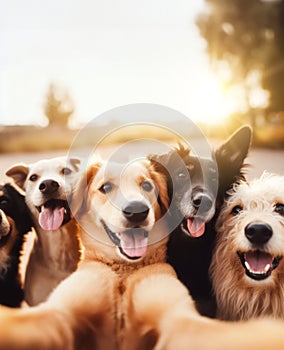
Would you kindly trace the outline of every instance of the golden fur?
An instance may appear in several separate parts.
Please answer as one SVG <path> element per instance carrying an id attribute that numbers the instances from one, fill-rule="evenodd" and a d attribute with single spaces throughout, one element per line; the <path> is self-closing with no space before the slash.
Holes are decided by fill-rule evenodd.
<path id="1" fill-rule="evenodd" d="M 74 209 L 79 210 L 77 217 L 82 228 L 81 235 L 85 248 L 85 257 L 77 270 L 57 287 L 46 302 L 33 308 L 13 311 L 6 308 L 0 308 L 0 348 L 13 350 L 24 349 L 81 350 L 86 349 L 155 350 L 173 350 L 242 349 L 258 350 L 270 348 L 282 350 L 284 345 L 283 322 L 267 321 L 244 323 L 237 325 L 209 319 L 200 316 L 195 309 L 194 304 L 185 287 L 178 281 L 172 268 L 164 262 L 167 237 L 161 227 L 155 227 L 163 213 L 166 205 L 165 183 L 163 178 L 155 173 L 147 163 L 130 164 L 126 171 L 121 174 L 116 165 L 109 165 L 112 184 L 118 184 L 121 175 L 121 189 L 126 177 L 129 181 L 123 193 L 126 199 L 140 198 L 151 204 L 149 211 L 149 218 L 144 220 L 145 227 L 149 229 L 149 245 L 143 255 L 135 260 L 127 258 L 111 240 L 106 240 L 101 222 L 103 217 L 110 226 L 112 220 L 119 220 L 117 228 L 126 224 L 119 212 L 120 192 L 116 186 L 109 197 L 99 191 L 103 184 L 111 179 L 104 177 L 105 166 L 97 164 L 91 167 L 87 173 L 88 191 L 82 186 L 78 192 L 79 201 L 74 203 Z M 141 195 L 141 181 L 150 181 L 159 192 L 158 198 L 153 192 Z M 115 208 L 110 207 L 111 200 L 115 204 Z"/>
<path id="2" fill-rule="evenodd" d="M 277 318 L 284 318 L 284 259 L 280 260 L 279 265 L 272 271 L 270 276 L 262 280 L 255 280 L 246 275 L 245 271 L 237 252 L 245 253 L 255 248 L 245 235 L 245 228 L 248 224 L 256 222 L 268 224 L 273 229 L 273 235 L 261 249 L 275 257 L 284 257 L 284 216 L 275 211 L 277 202 L 284 204 L 284 176 L 265 174 L 259 179 L 255 180 L 250 183 L 242 182 L 231 191 L 229 198 L 224 205 L 217 223 L 217 230 L 218 234 L 216 247 L 211 264 L 211 273 L 218 306 L 218 315 L 221 319 L 232 320 L 240 320 L 264 316 L 269 316 Z M 237 215 L 232 215 L 232 209 L 239 205 L 241 209 Z"/>
<path id="3" fill-rule="evenodd" d="M 59 285 L 46 302 L 29 310 L 22 310 L 15 313 L 3 310 L 0 317 L 4 318 L 10 330 L 6 332 L 3 327 L 0 331 L 0 347 L 4 345 L 10 348 L 19 346 L 19 340 L 14 336 L 18 330 L 22 334 L 21 343 L 23 348 L 37 347 L 58 349 L 87 348 L 112 349 L 120 348 L 129 349 L 128 339 L 136 338 L 131 347 L 135 349 L 149 341 L 156 342 L 164 321 L 169 317 L 174 321 L 180 312 L 190 315 L 196 312 L 193 303 L 186 290 L 178 281 L 172 268 L 164 263 L 166 255 L 167 232 L 163 222 L 157 224 L 168 205 L 166 180 L 152 169 L 147 161 L 131 164 L 125 168 L 117 164 L 96 164 L 91 166 L 77 191 L 78 195 L 73 204 L 73 210 L 78 211 L 77 219 L 81 227 L 81 237 L 84 247 L 84 258 L 77 271 Z M 129 259 L 120 253 L 119 248 L 109 240 L 102 225 L 102 219 L 113 228 L 124 228 L 125 223 L 121 214 L 121 206 L 124 200 L 129 201 L 138 199 L 147 202 L 150 208 L 148 216 L 143 223 L 144 227 L 149 233 L 149 244 L 144 255 L 137 259 Z M 99 190 L 104 184 L 111 181 L 115 190 L 109 196 Z M 140 322 L 141 308 L 152 312 L 145 320 L 145 324 Z M 141 184 L 146 181 L 153 185 L 152 191 L 142 192 Z M 162 298 L 152 299 L 151 294 L 158 290 L 166 295 Z M 42 334 L 35 332 L 40 319 Z M 137 311 L 131 306 L 138 304 L 134 299 L 138 299 L 140 307 Z M 158 313 L 153 317 L 153 309 Z M 59 331 L 63 335 L 58 339 Z"/>

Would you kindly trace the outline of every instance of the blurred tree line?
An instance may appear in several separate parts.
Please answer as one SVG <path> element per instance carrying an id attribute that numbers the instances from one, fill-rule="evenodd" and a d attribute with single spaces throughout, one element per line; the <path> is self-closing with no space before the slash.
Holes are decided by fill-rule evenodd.
<path id="1" fill-rule="evenodd" d="M 67 127 L 71 117 L 75 110 L 73 102 L 67 90 L 54 83 L 51 83 L 48 88 L 46 99 L 44 105 L 44 113 L 48 120 L 48 125 L 51 126 Z"/>
<path id="2" fill-rule="evenodd" d="M 215 71 L 222 76 L 227 69 L 226 80 L 226 86 L 232 86 L 241 85 L 246 96 L 246 111 L 243 115 L 255 128 L 261 119 L 263 123 L 272 123 L 284 125 L 284 24 L 284 0 L 205 0 L 206 8 L 197 18 L 196 23 L 199 29 L 201 36 L 205 39 L 210 60 Z M 251 100 L 252 90 L 256 88 L 256 83 L 268 92 L 268 103 L 260 107 L 255 107 Z"/>

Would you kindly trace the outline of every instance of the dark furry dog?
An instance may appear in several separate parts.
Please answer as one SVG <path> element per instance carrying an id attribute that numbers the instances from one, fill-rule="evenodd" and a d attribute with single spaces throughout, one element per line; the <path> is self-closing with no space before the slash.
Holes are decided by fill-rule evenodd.
<path id="1" fill-rule="evenodd" d="M 179 278 L 187 287 L 195 301 L 200 312 L 205 315 L 215 316 L 215 304 L 212 295 L 212 288 L 208 273 L 215 241 L 215 222 L 227 192 L 236 180 L 243 177 L 243 162 L 247 155 L 251 139 L 251 129 L 245 126 L 236 131 L 230 138 L 215 150 L 211 158 L 200 158 L 190 155 L 190 150 L 182 147 L 167 154 L 151 157 L 158 168 L 163 168 L 168 178 L 168 185 L 171 202 L 170 220 L 181 223 L 172 232 L 168 245 L 168 261 L 175 269 Z"/>
<path id="2" fill-rule="evenodd" d="M 14 187 L 8 184 L 0 185 L 0 304 L 12 307 L 19 307 L 23 299 L 23 292 L 20 279 L 19 271 L 20 259 L 24 241 L 24 235 L 31 230 L 32 222 L 29 212 L 26 206 L 24 196 L 17 191 Z"/>

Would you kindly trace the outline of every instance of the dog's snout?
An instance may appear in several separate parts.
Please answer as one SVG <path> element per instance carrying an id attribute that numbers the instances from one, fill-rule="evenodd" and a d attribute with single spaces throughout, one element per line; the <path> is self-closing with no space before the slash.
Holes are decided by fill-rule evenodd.
<path id="1" fill-rule="evenodd" d="M 245 235 L 250 242 L 256 244 L 264 244 L 268 242 L 268 241 L 272 236 L 273 232 L 271 226 L 265 223 L 249 223 L 245 228 Z"/>
<path id="2" fill-rule="evenodd" d="M 125 217 L 128 221 L 133 222 L 141 222 L 145 220 L 148 215 L 149 211 L 149 207 L 144 203 L 139 201 L 133 201 L 129 203 L 128 203 L 122 210 Z"/>
<path id="3" fill-rule="evenodd" d="M 213 202 L 209 195 L 208 195 L 204 193 L 200 193 L 195 195 L 194 195 L 192 199 L 193 205 L 195 209 L 200 210 L 205 213 L 209 211 L 212 208 Z"/>
<path id="4" fill-rule="evenodd" d="M 57 191 L 59 187 L 59 183 L 53 180 L 49 179 L 50 180 L 45 180 L 40 183 L 39 188 L 40 191 L 45 194 L 51 194 Z"/>

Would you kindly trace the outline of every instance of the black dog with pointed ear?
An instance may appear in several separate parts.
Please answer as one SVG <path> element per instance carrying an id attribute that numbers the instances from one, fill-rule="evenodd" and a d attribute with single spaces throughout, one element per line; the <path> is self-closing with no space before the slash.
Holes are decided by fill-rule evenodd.
<path id="1" fill-rule="evenodd" d="M 225 142 L 215 150 L 215 158 L 217 163 L 219 176 L 219 182 L 218 195 L 217 199 L 222 204 L 227 191 L 231 188 L 233 184 L 239 180 L 245 180 L 245 176 L 244 170 L 246 166 L 244 163 L 245 158 L 246 158 L 251 144 L 252 132 L 250 126 L 244 126 L 239 129 Z M 218 207 L 220 210 L 220 203 L 219 203 Z"/>
<path id="2" fill-rule="evenodd" d="M 19 307 L 23 299 L 24 295 L 21 282 L 19 270 L 24 241 L 25 234 L 30 231 L 33 225 L 30 214 L 25 202 L 25 197 L 9 183 L 4 185 L 0 185 L 0 304 L 12 307 Z"/>
<path id="3" fill-rule="evenodd" d="M 190 150 L 182 147 L 167 154 L 149 157 L 157 168 L 163 168 L 168 177 L 168 187 L 171 200 L 171 219 L 180 223 L 172 233 L 168 245 L 168 261 L 175 269 L 179 278 L 186 286 L 194 299 L 199 310 L 203 315 L 214 316 L 215 310 L 215 303 L 211 292 L 212 288 L 208 273 L 212 255 L 212 251 L 215 244 L 215 222 L 227 192 L 237 180 L 244 177 L 244 162 L 250 146 L 251 138 L 251 129 L 247 125 L 238 130 L 214 152 L 212 159 L 198 157 L 190 155 Z M 217 184 L 218 190 L 216 195 Z"/>

